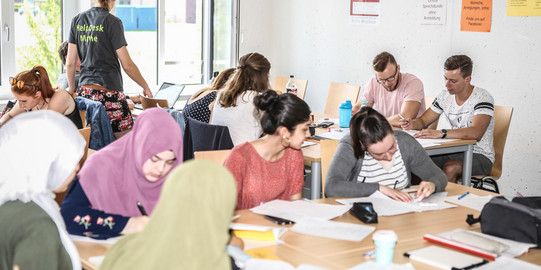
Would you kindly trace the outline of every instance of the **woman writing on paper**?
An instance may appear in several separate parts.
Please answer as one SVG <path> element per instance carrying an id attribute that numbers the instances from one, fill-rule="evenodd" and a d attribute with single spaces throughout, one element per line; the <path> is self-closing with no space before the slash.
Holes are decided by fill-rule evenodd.
<path id="1" fill-rule="evenodd" d="M 424 149 L 413 137 L 402 131 L 394 131 L 384 116 L 370 107 L 363 107 L 359 112 L 352 116 L 350 123 L 350 136 L 346 136 L 341 140 L 330 164 L 325 188 L 327 197 L 357 197 L 368 196 L 378 190 L 382 193 L 396 200 L 410 202 L 413 198 L 400 190 L 409 186 L 411 181 L 411 173 L 415 174 L 422 180 L 415 197 L 424 198 L 435 192 L 440 192 L 444 190 L 447 183 L 446 176 L 431 160 Z"/>
<path id="2" fill-rule="evenodd" d="M 274 90 L 268 90 L 254 99 L 255 106 L 262 111 L 261 125 L 266 136 L 257 140 L 243 143 L 234 147 L 224 164 L 235 176 L 238 196 L 236 210 L 247 209 L 258 205 L 262 202 L 266 202 L 277 199 L 288 200 L 301 199 L 301 194 L 304 183 L 304 163 L 303 155 L 300 149 L 303 142 L 309 136 L 310 108 L 303 100 L 292 94 L 278 95 Z"/>
<path id="3" fill-rule="evenodd" d="M 250 53 L 241 57 L 239 61 L 239 65 L 232 76 L 227 82 L 224 88 L 218 94 L 212 112 L 210 123 L 214 125 L 228 126 L 232 141 L 235 146 L 245 142 L 257 139 L 262 135 L 262 131 L 259 121 L 259 113 L 255 107 L 253 102 L 256 96 L 269 88 L 269 73 L 271 66 L 269 61 L 262 55 L 258 53 Z"/>
<path id="4" fill-rule="evenodd" d="M 211 161 L 195 160 L 186 163 L 180 166 L 171 173 L 166 182 L 161 196 L 153 214 L 148 224 L 143 231 L 123 237 L 108 251 L 100 269 L 104 270 L 111 269 L 119 270 L 126 269 L 231 269 L 231 262 L 226 249 L 229 239 L 229 225 L 234 211 L 236 194 L 234 180 L 231 174 L 222 166 Z"/>
<path id="5" fill-rule="evenodd" d="M 170 170 L 182 162 L 182 136 L 180 127 L 166 111 L 156 108 L 144 111 L 138 118 L 132 131 L 89 157 L 78 175 L 78 180 L 73 183 L 61 207 L 61 212 L 66 224 L 68 232 L 78 235 L 85 235 L 90 237 L 102 239 L 142 230 L 148 220 L 138 208 L 138 202 L 142 205 L 148 214 L 152 214 L 160 194 L 163 183 Z"/>
<path id="6" fill-rule="evenodd" d="M 54 90 L 49 80 L 48 74 L 44 67 L 35 65 L 32 69 L 23 71 L 19 73 L 14 77 L 10 77 L 11 90 L 18 103 L 11 111 L 1 118 L 0 122 L 0 126 L 4 124 L 13 117 L 27 111 L 48 110 L 52 110 L 64 115 L 72 121 L 75 126 L 79 129 L 83 128 L 78 108 L 72 96 L 66 91 L 62 89 Z"/>
<path id="7" fill-rule="evenodd" d="M 17 267 L 21 269 L 68 269 L 81 270 L 81 265 L 79 255 L 75 246 L 69 238 L 52 192 L 60 193 L 65 191 L 79 169 L 78 163 L 83 155 L 86 142 L 72 123 L 62 115 L 51 111 L 39 111 L 22 114 L 5 125 L 0 131 L 0 184 L 0 269 L 13 269 Z"/>

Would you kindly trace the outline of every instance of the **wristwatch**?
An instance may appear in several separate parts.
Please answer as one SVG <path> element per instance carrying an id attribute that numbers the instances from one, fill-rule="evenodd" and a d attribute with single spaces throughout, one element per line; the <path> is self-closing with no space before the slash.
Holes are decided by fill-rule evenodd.
<path id="1" fill-rule="evenodd" d="M 441 132 L 442 130 L 442 135 L 441 139 L 445 139 L 446 137 L 448 132 L 447 129 L 442 129 Z"/>

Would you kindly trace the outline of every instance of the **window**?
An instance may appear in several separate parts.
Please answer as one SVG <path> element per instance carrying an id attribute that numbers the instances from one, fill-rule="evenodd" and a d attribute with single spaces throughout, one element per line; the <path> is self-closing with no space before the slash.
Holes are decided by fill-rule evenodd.
<path id="1" fill-rule="evenodd" d="M 239 0 L 117 0 L 113 13 L 123 21 L 128 51 L 152 90 L 157 90 L 158 85 L 165 81 L 176 83 L 195 84 L 205 83 L 211 77 L 213 71 L 220 71 L 233 65 L 233 7 Z M 56 49 L 63 40 L 67 40 L 71 19 L 75 14 L 90 8 L 80 1 L 46 0 L 11 0 L 1 2 L 2 25 L 0 92 L 0 99 L 12 98 L 7 79 L 23 69 L 29 69 L 35 65 L 43 65 L 49 71 L 52 84 L 56 86 L 56 79 L 63 69 Z M 124 88 L 127 93 L 140 93 L 142 89 L 123 72 Z"/>

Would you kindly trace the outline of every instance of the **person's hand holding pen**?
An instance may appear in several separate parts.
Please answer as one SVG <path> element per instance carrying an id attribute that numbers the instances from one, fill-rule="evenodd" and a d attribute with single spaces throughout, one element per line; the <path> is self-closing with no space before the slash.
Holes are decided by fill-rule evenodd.
<path id="1" fill-rule="evenodd" d="M 433 182 L 425 181 L 421 181 L 419 185 L 418 189 L 415 196 L 419 200 L 421 200 L 428 197 L 433 193 L 435 192 L 436 188 L 435 184 Z"/>
<path id="2" fill-rule="evenodd" d="M 136 205 L 142 216 L 136 217 L 131 217 L 124 228 L 121 233 L 123 234 L 127 234 L 142 231 L 148 222 L 149 220 L 148 214 L 140 201 L 136 201 Z"/>
<path id="3" fill-rule="evenodd" d="M 411 130 L 413 128 L 412 119 L 410 118 L 405 118 L 400 114 L 397 115 L 400 117 L 399 122 L 403 130 Z"/>

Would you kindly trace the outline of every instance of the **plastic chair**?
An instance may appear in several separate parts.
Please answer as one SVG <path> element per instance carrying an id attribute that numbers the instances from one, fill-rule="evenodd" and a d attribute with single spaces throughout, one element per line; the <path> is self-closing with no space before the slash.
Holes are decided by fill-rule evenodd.
<path id="1" fill-rule="evenodd" d="M 500 178 L 502 173 L 504 149 L 512 115 L 513 111 L 513 107 L 501 106 L 495 106 L 495 110 L 494 115 L 495 119 L 494 134 L 494 141 L 495 161 L 490 173 L 487 175 L 480 175 L 472 176 L 471 182 L 473 187 L 494 192 L 499 193 L 499 189 L 496 180 Z M 486 184 L 491 185 L 493 189 L 489 189 L 484 186 Z"/>
<path id="2" fill-rule="evenodd" d="M 289 77 L 286 77 L 276 76 L 273 83 L 273 89 L 281 94 L 286 92 L 286 86 L 289 80 Z M 300 79 L 294 78 L 294 81 L 297 87 L 297 96 L 302 99 L 304 99 L 306 91 L 308 81 Z"/>
<path id="3" fill-rule="evenodd" d="M 339 113 L 339 108 L 340 104 L 345 102 L 347 100 L 351 100 L 352 104 L 356 103 L 360 90 L 360 86 L 349 85 L 335 82 L 331 82 L 328 94 L 324 111 L 324 114 L 333 117 L 338 117 Z"/>
<path id="4" fill-rule="evenodd" d="M 167 100 L 165 99 L 159 99 L 149 98 L 141 95 L 141 102 L 143 109 L 144 110 L 149 108 L 158 107 L 165 108 L 169 108 L 169 105 Z"/>
<path id="5" fill-rule="evenodd" d="M 228 156 L 231 151 L 230 149 L 228 150 L 222 150 L 202 151 L 198 151 L 194 152 L 194 159 L 199 160 L 210 160 L 218 163 L 222 166 L 225 160 Z"/>
<path id="6" fill-rule="evenodd" d="M 325 190 L 326 178 L 327 174 L 330 164 L 338 145 L 339 141 L 337 140 L 321 140 L 320 142 L 321 156 L 321 161 L 322 183 L 321 182 L 322 190 L 322 198 L 325 198 Z"/>

